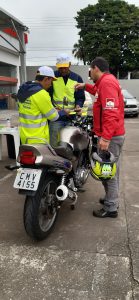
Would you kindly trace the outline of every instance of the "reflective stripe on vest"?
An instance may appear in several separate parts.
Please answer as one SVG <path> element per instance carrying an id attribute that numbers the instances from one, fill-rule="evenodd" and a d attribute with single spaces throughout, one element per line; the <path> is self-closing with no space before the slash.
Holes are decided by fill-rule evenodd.
<path id="1" fill-rule="evenodd" d="M 54 113 L 55 113 L 55 109 L 54 108 L 52 109 L 47 113 L 45 114 L 40 114 L 35 116 L 27 114 L 19 113 L 19 117 L 30 120 L 36 120 L 49 117 L 51 115 Z"/>
<path id="2" fill-rule="evenodd" d="M 63 101 L 59 101 L 53 100 L 53 104 L 55 105 L 59 104 L 57 105 L 63 105 Z M 75 101 L 70 101 L 70 105 L 75 105 Z M 66 105 L 65 104 L 65 106 L 66 106 Z"/>
<path id="3" fill-rule="evenodd" d="M 46 126 L 47 122 L 46 121 L 41 123 L 35 124 L 28 124 L 21 122 L 20 121 L 19 126 L 26 128 L 39 128 L 43 126 Z"/>

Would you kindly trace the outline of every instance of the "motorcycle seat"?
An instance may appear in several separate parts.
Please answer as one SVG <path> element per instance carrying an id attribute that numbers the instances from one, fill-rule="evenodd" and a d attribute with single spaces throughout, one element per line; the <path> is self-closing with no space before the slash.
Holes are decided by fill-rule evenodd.
<path id="1" fill-rule="evenodd" d="M 66 158 L 70 160 L 72 159 L 73 155 L 73 151 L 72 146 L 65 142 L 60 143 L 57 147 L 54 147 L 54 149 L 57 155 L 62 156 L 60 157 Z"/>

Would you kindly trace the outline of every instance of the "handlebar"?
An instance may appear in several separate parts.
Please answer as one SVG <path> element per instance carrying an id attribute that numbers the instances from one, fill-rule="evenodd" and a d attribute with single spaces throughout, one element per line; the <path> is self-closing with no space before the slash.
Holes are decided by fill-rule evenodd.
<path id="1" fill-rule="evenodd" d="M 71 125 L 74 126 L 81 128 L 86 131 L 90 133 L 91 135 L 93 124 L 93 117 L 91 116 L 80 116 L 76 115 L 76 117 L 72 120 L 71 121 Z"/>
<path id="2" fill-rule="evenodd" d="M 80 109 L 82 110 L 73 110 L 69 112 L 69 115 L 78 115 L 79 111 L 80 112 L 82 113 L 79 115 L 83 116 L 87 116 L 88 114 L 87 109 L 85 108 Z"/>

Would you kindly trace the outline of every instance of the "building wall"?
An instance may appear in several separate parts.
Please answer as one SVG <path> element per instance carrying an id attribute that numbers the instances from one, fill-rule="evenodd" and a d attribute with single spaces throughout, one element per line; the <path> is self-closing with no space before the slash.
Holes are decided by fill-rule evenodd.
<path id="1" fill-rule="evenodd" d="M 121 87 L 128 90 L 130 93 L 138 99 L 139 99 L 139 87 L 138 89 L 139 83 L 139 79 L 134 79 L 132 80 L 119 80 Z M 92 83 L 93 82 L 88 79 L 88 74 L 89 66 L 71 66 L 71 70 L 76 73 L 77 73 L 82 77 L 84 82 Z M 27 69 L 27 80 L 34 80 L 37 70 L 40 67 L 38 66 L 28 66 Z M 55 69 L 55 66 L 52 66 L 53 69 Z"/>
<path id="2" fill-rule="evenodd" d="M 134 79 L 130 80 L 126 79 L 121 79 L 123 80 L 119 80 L 120 84 L 123 89 L 127 89 L 130 93 L 138 99 L 139 99 L 139 87 L 138 89 L 139 83 L 139 79 Z M 72 69 L 75 72 L 81 75 L 83 79 L 84 82 L 92 83 L 93 82 L 88 79 L 88 74 L 89 66 L 72 66 L 71 70 Z"/>
<path id="3" fill-rule="evenodd" d="M 15 53 L 7 51 L 7 49 L 5 48 L 1 48 L 0 46 L 0 62 L 3 62 L 12 66 L 12 65 L 15 66 L 19 66 L 20 62 L 19 59 L 19 55 L 16 55 Z M 0 71 L 1 73 L 1 69 Z"/>
<path id="4" fill-rule="evenodd" d="M 0 86 L 0 93 L 4 92 L 5 93 L 11 93 L 16 92 L 18 87 L 20 83 L 20 79 L 19 72 L 20 61 L 19 52 L 16 51 L 12 46 L 7 43 L 4 39 L 0 38 L 0 76 L 14 77 L 18 79 L 18 85 L 16 86 L 2 86 L 2 83 Z M 1 31 L 0 30 L 0 34 L 9 42 L 15 47 L 19 50 L 19 41 L 16 39 L 5 33 Z"/>
<path id="5" fill-rule="evenodd" d="M 18 68 L 19 67 L 14 66 L 10 66 L 6 65 L 7 66 L 0 66 L 0 76 L 13 77 L 18 78 L 17 72 Z M 5 94 L 13 93 L 17 91 L 17 86 L 9 86 L 11 85 L 7 86 L 8 85 L 4 86 L 1 83 L 0 85 L 0 94 L 4 93 Z"/>
<path id="6" fill-rule="evenodd" d="M 138 89 L 139 83 L 139 79 L 134 79 L 132 80 L 119 80 L 122 88 L 125 89 L 126 89 L 135 97 L 139 100 L 139 87 Z"/>

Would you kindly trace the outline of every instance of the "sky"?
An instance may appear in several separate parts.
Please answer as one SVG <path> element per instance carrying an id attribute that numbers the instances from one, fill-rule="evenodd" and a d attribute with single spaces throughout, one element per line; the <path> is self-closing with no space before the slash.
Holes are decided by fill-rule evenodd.
<path id="1" fill-rule="evenodd" d="M 42 0 L 38 1 L 32 0 L 25 0 L 21 1 L 17 0 L 0 0 L 0 6 L 15 17 L 24 23 L 29 29 L 29 33 L 27 49 L 27 65 L 48 65 L 52 66 L 55 65 L 57 56 L 62 53 L 67 53 L 71 58 L 72 64 L 82 64 L 82 62 L 78 61 L 73 57 L 72 53 L 73 45 L 78 42 L 79 37 L 78 35 L 78 31 L 76 27 L 76 22 L 74 18 L 77 16 L 77 12 L 86 7 L 90 4 L 93 5 L 97 3 L 97 0 Z M 126 0 L 130 4 L 134 4 L 139 7 L 139 0 Z"/>

